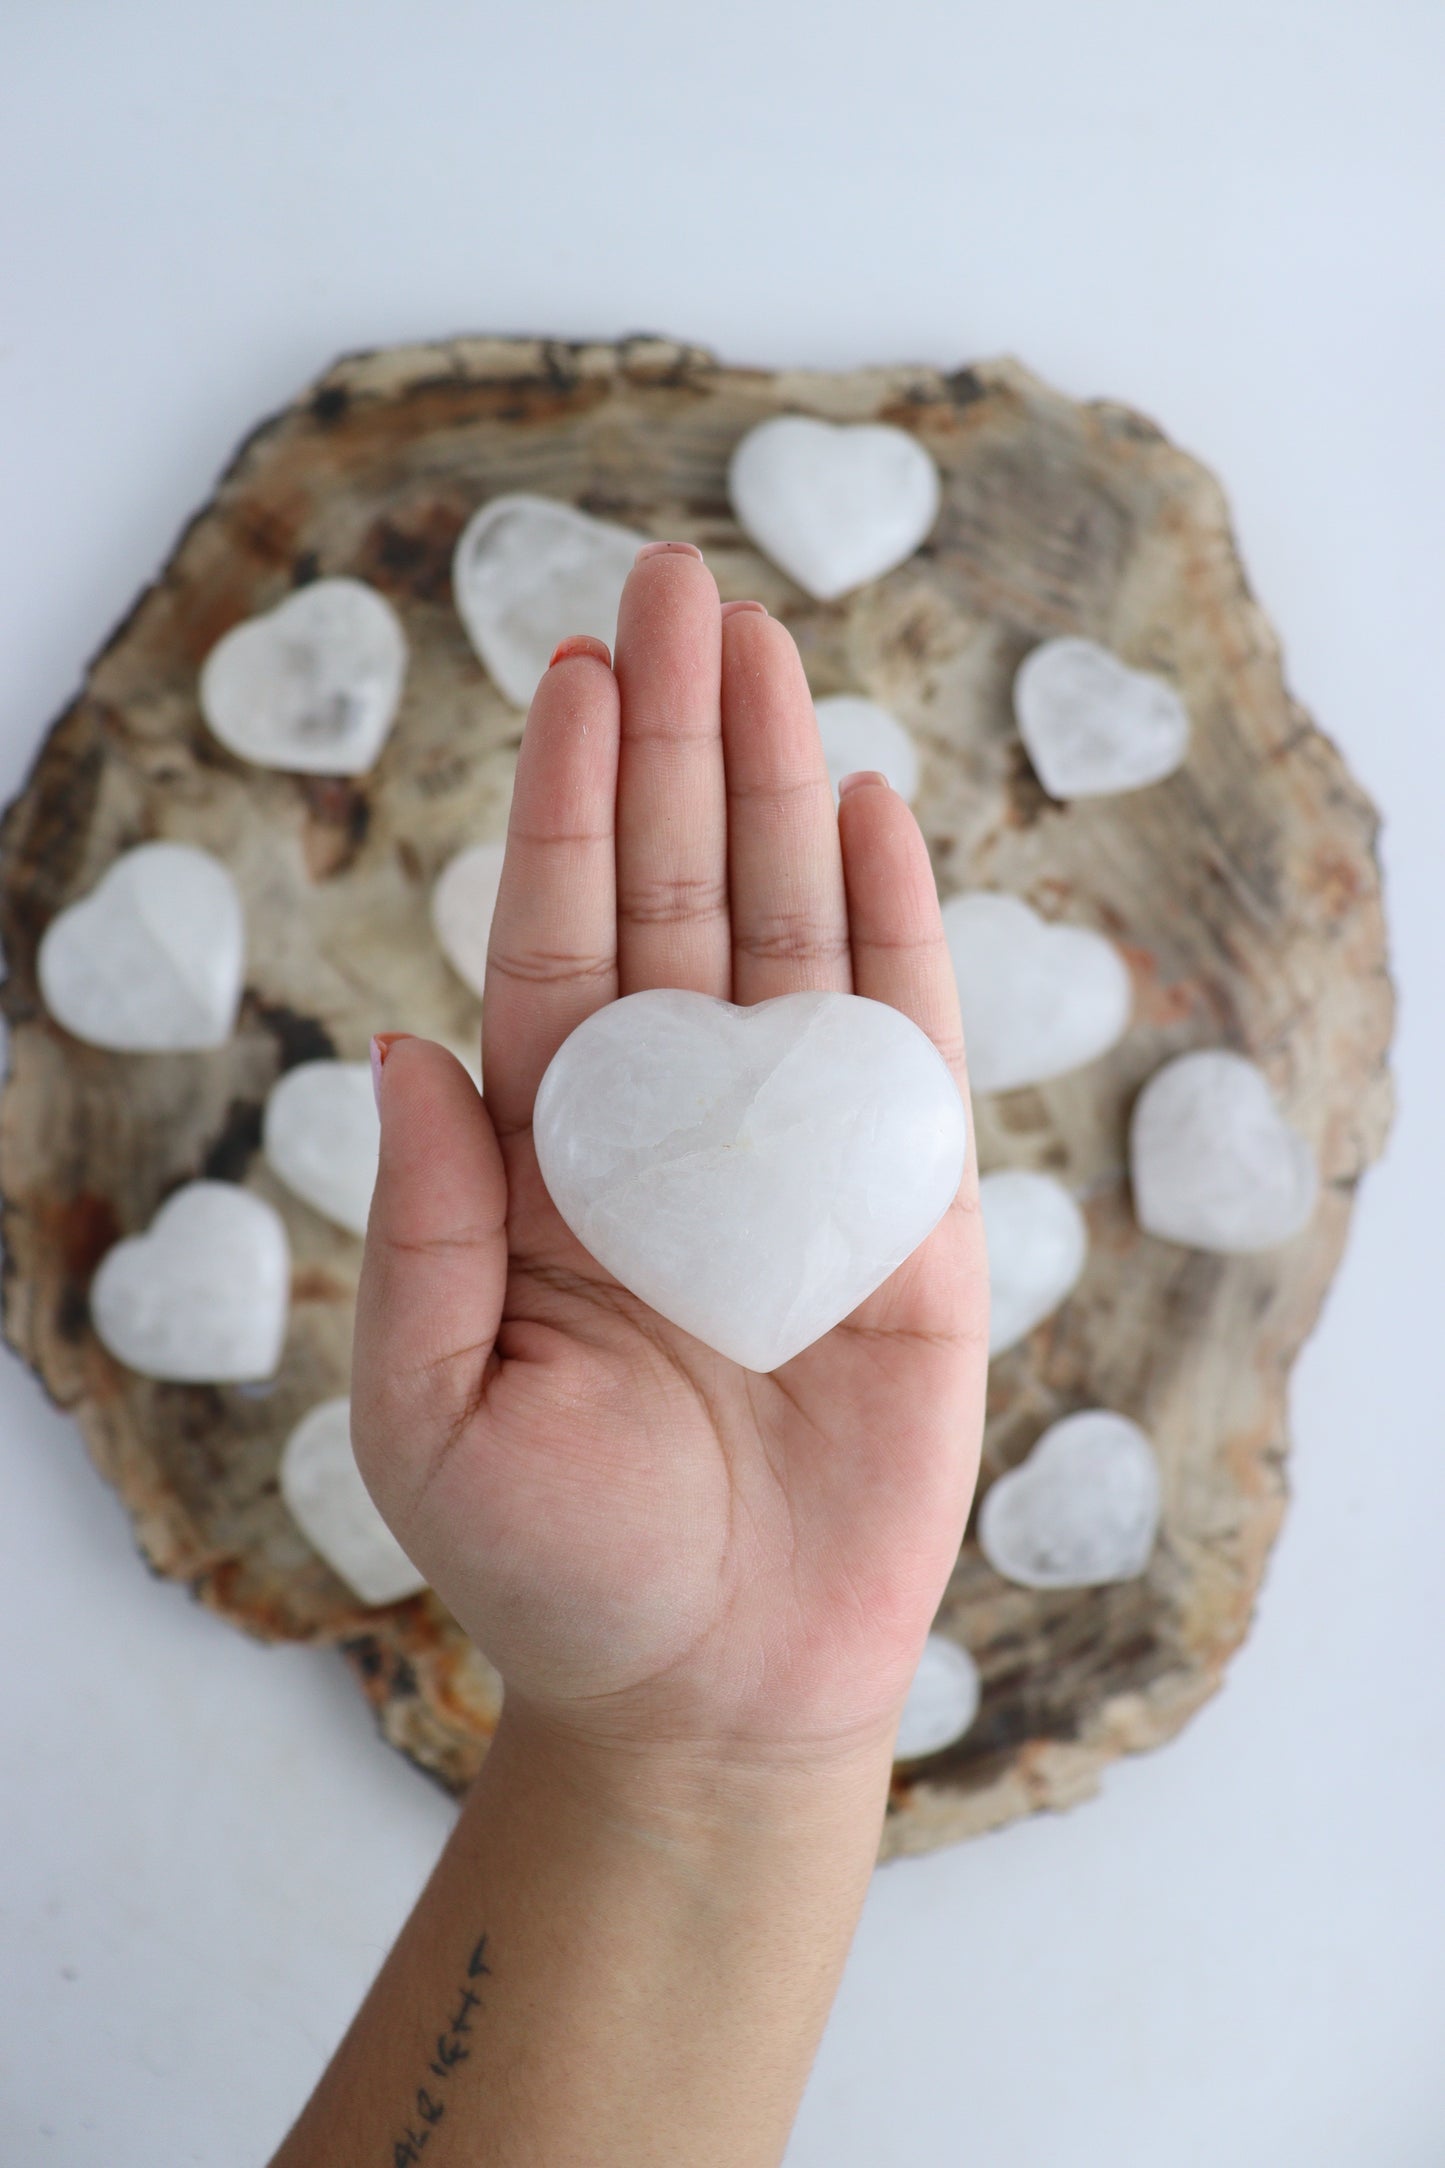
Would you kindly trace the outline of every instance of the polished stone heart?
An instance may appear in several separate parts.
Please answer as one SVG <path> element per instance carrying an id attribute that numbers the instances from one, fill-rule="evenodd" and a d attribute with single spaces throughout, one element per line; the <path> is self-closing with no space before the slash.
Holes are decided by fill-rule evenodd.
<path id="1" fill-rule="evenodd" d="M 141 845 L 119 857 L 91 893 L 59 914 L 42 936 L 37 963 L 40 991 L 51 1016 L 77 1038 L 111 1050 L 153 1052 L 214 1048 L 226 1042 L 234 1023 L 244 970 L 244 927 L 240 897 L 227 867 L 207 852 L 184 843 L 159 842 Z"/>
<path id="2" fill-rule="evenodd" d="M 378 1163 L 380 1127 L 369 1063 L 350 1063 L 326 1059 L 300 1064 L 281 1074 L 268 1095 L 263 1122 L 263 1149 L 271 1168 L 292 1191 L 324 1216 L 357 1235 L 365 1234 Z"/>
<path id="3" fill-rule="evenodd" d="M 735 447 L 728 472 L 733 513 L 756 546 L 816 600 L 831 601 L 887 573 L 911 556 L 933 527 L 942 495 L 935 461 L 913 435 L 884 424 L 837 425 L 810 417 L 785 414 L 756 425 Z"/>
<path id="4" fill-rule="evenodd" d="M 1057 800 L 1127 792 L 1152 784 L 1173 772 L 1185 758 L 1189 736 L 1188 714 L 1174 688 L 1158 677 L 1131 669 L 1107 649 L 1089 640 L 1069 636 L 1044 642 L 1026 657 L 1014 678 L 1014 709 L 1020 733 L 1043 788 Z"/>
<path id="5" fill-rule="evenodd" d="M 470 846 L 455 854 L 438 877 L 431 894 L 431 917 L 438 942 L 455 972 L 480 996 L 484 992 L 489 933 L 496 905 L 505 853 L 505 843 L 494 841 Z"/>
<path id="6" fill-rule="evenodd" d="M 980 1682 L 976 1665 L 969 1653 L 945 1635 L 929 1634 L 902 1710 L 893 1753 L 896 1762 L 911 1761 L 940 1751 L 960 1739 L 971 1728 L 980 1702 Z"/>
<path id="7" fill-rule="evenodd" d="M 772 1371 L 827 1332 L 885 1280 L 933 1229 L 957 1191 L 964 1158 L 967 1118 L 952 1075 L 931 1041 L 897 1009 L 845 993 L 807 992 L 742 1007 L 686 991 L 656 990 L 632 995 L 593 1012 L 557 1050 L 536 1097 L 533 1132 L 543 1178 L 561 1216 L 586 1248 L 628 1289 L 709 1346 L 753 1371 Z"/>
<path id="8" fill-rule="evenodd" d="M 349 1399 L 337 1398 L 314 1407 L 292 1431 L 283 1450 L 278 1477 L 284 1503 L 310 1544 L 364 1604 L 376 1606 L 397 1602 L 419 1593 L 427 1584 L 399 1544 L 366 1490 L 351 1444 Z"/>
<path id="9" fill-rule="evenodd" d="M 104 1256 L 91 1286 L 90 1308 L 98 1338 L 119 1361 L 146 1377 L 183 1382 L 254 1381 L 273 1377 L 280 1360 L 288 1313 L 291 1262 L 284 1225 L 272 1205 L 230 1183 L 202 1180 L 185 1184 L 168 1198 L 145 1233 L 119 1242 Z"/>
<path id="10" fill-rule="evenodd" d="M 509 494 L 491 500 L 472 517 L 459 539 L 453 561 L 453 597 L 474 648 L 503 695 L 514 706 L 526 709 L 559 641 L 573 634 L 591 635 L 615 647 L 618 607 L 623 586 L 646 536 L 592 518 L 563 503 L 528 494 Z"/>
<path id="11" fill-rule="evenodd" d="M 395 719 L 406 671 L 407 645 L 399 619 L 387 600 L 363 582 L 350 578 L 328 578 L 301 588 L 272 610 L 234 627 L 210 650 L 200 676 L 200 704 L 211 731 L 232 753 L 252 763 L 293 772 L 345 775 L 361 774 L 374 766 Z"/>
<path id="12" fill-rule="evenodd" d="M 982 1092 L 1004 1092 L 1058 1077 L 1102 1055 L 1118 1041 L 1128 1024 L 1133 1002 L 1128 971 L 1114 944 L 1088 929 L 1045 923 L 1023 900 L 1008 894 L 976 892 L 950 898 L 943 906 L 943 922 L 956 975 L 972 1088 Z"/>
<path id="13" fill-rule="evenodd" d="M 1133 1422 L 1106 1410 L 1088 1410 L 1061 1420 L 1044 1432 L 1024 1465 L 998 1478 L 985 1494 L 979 1514 L 978 1533 L 980 1548 L 997 1573 L 1021 1585 L 1039 1589 L 1085 1587 L 1131 1579 L 1145 1571 L 1157 1534 L 1161 1510 L 1158 1466 L 1148 1438 Z"/>
<path id="14" fill-rule="evenodd" d="M 1149 1079 L 1135 1104 L 1130 1127 L 1130 1165 L 1136 1216 L 1148 1233 L 1185 1246 L 1221 1252 L 1253 1252 L 1273 1248 L 1301 1232 L 1313 1214 L 1318 1192 L 1318 1170 L 1309 1144 L 1280 1116 L 1265 1076 L 1246 1058 L 1224 1050 L 1204 1050 L 1174 1058 Z"/>
<path id="15" fill-rule="evenodd" d="M 919 765 L 916 747 L 904 725 L 886 709 L 857 695 L 834 695 L 817 700 L 815 707 L 826 764 L 835 795 L 843 778 L 856 771 L 880 771 L 898 794 L 911 803 L 919 784 Z"/>
<path id="16" fill-rule="evenodd" d="M 1000 1170 L 981 1178 L 980 1197 L 988 1256 L 990 1288 L 990 1357 L 1015 1346 L 1062 1303 L 1081 1277 L 1087 1254 L 1087 1229 L 1078 1205 L 1061 1184 L 1046 1174 L 1025 1170 Z"/>

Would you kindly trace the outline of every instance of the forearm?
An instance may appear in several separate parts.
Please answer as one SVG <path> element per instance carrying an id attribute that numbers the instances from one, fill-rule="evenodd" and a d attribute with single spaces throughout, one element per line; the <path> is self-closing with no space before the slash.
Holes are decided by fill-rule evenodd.
<path id="1" fill-rule="evenodd" d="M 875 1859 L 889 1770 L 887 1741 L 831 1767 L 719 1771 L 679 1757 L 580 1751 L 521 1721 L 504 1723 L 427 1888 L 307 2109 L 272 2168 L 481 2168 L 777 2168 L 830 2005 Z"/>

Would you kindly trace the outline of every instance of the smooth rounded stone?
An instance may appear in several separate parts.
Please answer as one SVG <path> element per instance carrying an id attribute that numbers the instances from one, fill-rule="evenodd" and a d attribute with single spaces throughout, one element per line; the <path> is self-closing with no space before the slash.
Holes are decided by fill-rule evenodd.
<path id="1" fill-rule="evenodd" d="M 933 527 L 941 500 L 940 476 L 931 455 L 911 434 L 887 424 L 835 424 L 812 417 L 785 414 L 757 424 L 736 445 L 729 465 L 729 490 L 735 516 L 754 544 L 813 598 L 829 602 L 891 571 L 914 553 Z"/>
<path id="2" fill-rule="evenodd" d="M 219 741 L 240 758 L 259 765 L 294 772 L 345 775 L 364 773 L 374 765 L 395 721 L 407 665 L 407 643 L 398 615 L 381 594 L 357 579 L 338 577 L 318 580 L 296 591 L 272 610 L 234 627 L 211 649 L 201 670 L 199 693 L 204 718 Z"/>
<path id="3" fill-rule="evenodd" d="M 843 777 L 860 770 L 875 770 L 884 774 L 891 787 L 909 803 L 916 794 L 919 781 L 919 758 L 912 738 L 902 723 L 884 707 L 857 695 L 834 695 L 816 701 L 815 708 L 829 777 L 836 795 Z"/>
<path id="4" fill-rule="evenodd" d="M 561 502 L 523 492 L 496 497 L 478 510 L 463 530 L 453 558 L 452 580 L 455 603 L 475 650 L 505 698 L 514 706 L 526 709 L 558 643 L 570 635 L 589 634 L 615 647 L 618 606 L 625 581 L 647 536 L 592 518 Z"/>
<path id="5" fill-rule="evenodd" d="M 91 892 L 55 917 L 40 941 L 37 964 L 41 995 L 51 1016 L 77 1039 L 112 1050 L 153 1052 L 208 1049 L 225 1044 L 235 1022 L 244 969 L 244 924 L 240 895 L 227 866 L 204 850 L 183 843 L 155 842 L 138 846 L 119 857 Z"/>
<path id="6" fill-rule="evenodd" d="M 290 1434 L 281 1457 L 279 1480 L 284 1504 L 310 1544 L 365 1605 L 381 1606 L 415 1596 L 428 1585 L 395 1538 L 366 1489 L 351 1444 L 349 1398 L 338 1398 L 314 1406 Z"/>
<path id="7" fill-rule="evenodd" d="M 166 1200 L 145 1233 L 118 1242 L 102 1260 L 91 1287 L 90 1306 L 96 1333 L 111 1354 L 132 1370 L 154 1379 L 198 1383 L 258 1381 L 274 1376 L 281 1357 L 289 1307 L 290 1255 L 284 1224 L 270 1203 L 233 1184 L 201 1179 L 182 1186 Z"/>
<path id="8" fill-rule="evenodd" d="M 1190 726 L 1187 712 L 1174 687 L 1158 677 L 1131 669 L 1108 649 L 1084 638 L 1068 637 L 1045 641 L 1025 658 L 1014 678 L 1014 711 L 1022 738 L 1043 788 L 1057 800 L 1124 793 L 1158 782 L 1179 767 L 1187 752 Z"/>
<path id="9" fill-rule="evenodd" d="M 1132 1008 L 1131 983 L 1126 965 L 1111 941 L 1088 929 L 1049 924 L 1017 896 L 975 891 L 946 900 L 941 912 L 956 976 L 972 1087 L 979 1092 L 1003 1092 L 1047 1081 L 1094 1060 L 1115 1045 L 1128 1026 Z"/>
<path id="10" fill-rule="evenodd" d="M 1135 1215 L 1146 1232 L 1184 1246 L 1228 1253 L 1263 1251 L 1284 1243 L 1303 1230 L 1313 1214 L 1318 1194 L 1318 1172 L 1311 1146 L 1281 1117 L 1263 1073 L 1245 1057 L 1223 1050 L 1205 1050 L 1176 1057 L 1151 1076 L 1135 1103 L 1128 1136 Z"/>
<path id="11" fill-rule="evenodd" d="M 991 1300 L 989 1353 L 991 1357 L 1014 1347 L 1065 1300 L 1082 1276 L 1088 1248 L 1087 1228 L 1081 1211 L 1072 1196 L 1051 1175 L 1025 1170 L 1002 1170 L 984 1176 L 980 1182 L 980 1198 L 988 1256 Z"/>
<path id="12" fill-rule="evenodd" d="M 561 1216 L 591 1254 L 634 1294 L 716 1351 L 757 1372 L 773 1371 L 832 1328 L 893 1272 L 937 1224 L 958 1189 L 966 1142 L 965 1108 L 947 1066 L 927 1036 L 897 1009 L 835 991 L 801 993 L 744 1007 L 683 990 L 653 990 L 609 1003 L 580 1024 L 554 1056 L 538 1091 L 532 1128 L 541 1173 Z"/>
<path id="13" fill-rule="evenodd" d="M 431 894 L 431 916 L 436 937 L 450 965 L 480 997 L 484 992 L 488 942 L 505 856 L 505 842 L 494 841 L 468 846 L 452 857 L 436 880 Z"/>
<path id="14" fill-rule="evenodd" d="M 903 1708 L 894 1749 L 894 1762 L 911 1761 L 941 1751 L 965 1735 L 976 1717 L 980 1699 L 980 1682 L 976 1665 L 968 1652 L 946 1636 L 931 1633 L 925 1642 L 920 1661 Z"/>
<path id="15" fill-rule="evenodd" d="M 364 1237 L 378 1165 L 380 1126 L 369 1064 L 324 1059 L 300 1064 L 280 1075 L 267 1098 L 263 1123 L 263 1147 L 267 1161 L 286 1186 L 316 1210 L 349 1231 Z"/>
<path id="16" fill-rule="evenodd" d="M 983 1498 L 978 1521 L 978 1542 L 991 1567 L 1004 1578 L 1034 1589 L 1085 1587 L 1133 1579 L 1145 1570 L 1158 1533 L 1161 1503 L 1158 1465 L 1149 1439 L 1132 1421 L 1110 1411 L 1088 1410 L 1058 1421 L 1041 1435 L 1026 1463 L 996 1480 Z"/>

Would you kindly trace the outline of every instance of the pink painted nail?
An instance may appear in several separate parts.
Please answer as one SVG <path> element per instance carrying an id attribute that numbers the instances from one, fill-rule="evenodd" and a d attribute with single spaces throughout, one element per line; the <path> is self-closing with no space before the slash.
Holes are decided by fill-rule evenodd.
<path id="1" fill-rule="evenodd" d="M 415 1035 L 406 1032 L 395 1031 L 377 1034 L 371 1039 L 369 1053 L 372 1082 L 379 1114 L 380 1110 L 381 1081 L 383 1066 L 392 1046 L 398 1041 Z"/>
<path id="2" fill-rule="evenodd" d="M 549 668 L 561 661 L 581 656 L 597 659 L 610 668 L 611 656 L 607 645 L 599 639 L 589 635 L 574 635 L 566 638 L 558 644 L 550 659 Z"/>
<path id="3" fill-rule="evenodd" d="M 840 801 L 856 788 L 867 785 L 874 785 L 890 788 L 887 777 L 881 771 L 855 771 L 842 778 L 839 785 L 839 795 Z"/>
<path id="4" fill-rule="evenodd" d="M 757 600 L 745 599 L 729 601 L 722 604 L 720 616 L 725 620 L 736 614 L 752 612 L 767 614 L 766 606 Z"/>
<path id="5" fill-rule="evenodd" d="M 689 555 L 701 561 L 703 554 L 699 548 L 689 542 L 663 540 L 649 543 L 640 548 L 634 563 L 639 564 L 649 558 L 668 553 Z"/>

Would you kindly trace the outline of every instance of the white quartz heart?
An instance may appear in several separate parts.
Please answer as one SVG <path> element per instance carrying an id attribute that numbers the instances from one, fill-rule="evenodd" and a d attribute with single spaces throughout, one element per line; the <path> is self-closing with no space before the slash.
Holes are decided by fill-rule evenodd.
<path id="1" fill-rule="evenodd" d="M 689 991 L 655 990 L 631 995 L 594 1011 L 559 1048 L 538 1089 L 532 1130 L 543 1178 L 562 1217 L 591 1254 L 635 1294 L 718 1352 L 755 1371 L 772 1371 L 825 1333 L 886 1279 L 930 1232 L 956 1194 L 964 1158 L 967 1119 L 953 1077 L 932 1042 L 901 1012 L 871 1000 L 835 992 L 802 992 L 743 1008 Z"/>
<path id="2" fill-rule="evenodd" d="M 983 1176 L 979 1186 L 989 1265 L 990 1293 L 990 1356 L 1000 1354 L 1020 1342 L 1069 1295 L 1081 1276 L 1087 1255 L 1087 1229 L 1080 1208 L 1061 1184 L 1046 1174 L 1024 1170 L 1002 1170 Z"/>
<path id="3" fill-rule="evenodd" d="M 457 543 L 452 574 L 454 599 L 473 646 L 507 701 L 526 709 L 559 641 L 570 635 L 588 634 L 615 646 L 618 607 L 623 585 L 647 537 L 585 515 L 569 505 L 536 495 L 511 494 L 492 499 L 471 518 Z"/>
<path id="4" fill-rule="evenodd" d="M 272 1205 L 233 1184 L 201 1179 L 182 1186 L 167 1199 L 145 1233 L 119 1242 L 103 1258 L 91 1287 L 90 1306 L 96 1332 L 111 1354 L 134 1371 L 152 1378 L 185 1382 L 255 1381 L 275 1375 L 286 1332 L 291 1262 L 284 1225 Z"/>
<path id="5" fill-rule="evenodd" d="M 1189 735 L 1189 716 L 1174 688 L 1158 677 L 1131 669 L 1107 649 L 1088 639 L 1065 637 L 1044 642 L 1027 656 L 1015 676 L 1013 698 L 1018 727 L 1038 777 L 1049 794 L 1059 800 L 1127 792 L 1152 784 L 1173 772 L 1185 757 Z"/>
<path id="6" fill-rule="evenodd" d="M 1044 1431 L 1025 1464 L 995 1480 L 983 1499 L 978 1522 L 979 1545 L 996 1572 L 1019 1585 L 1040 1589 L 1092 1586 L 1135 1578 L 1145 1570 L 1156 1538 L 1161 1513 L 1158 1465 L 1148 1438 L 1132 1421 L 1106 1410 L 1088 1410 L 1064 1419 Z"/>
<path id="7" fill-rule="evenodd" d="M 279 1472 L 280 1489 L 287 1508 L 313 1548 L 366 1605 L 384 1605 L 413 1596 L 427 1586 L 385 1522 L 364 1484 L 351 1444 L 349 1398 L 337 1398 L 314 1407 L 292 1431 L 284 1447 Z"/>
<path id="8" fill-rule="evenodd" d="M 395 611 L 381 595 L 361 581 L 342 577 L 319 580 L 296 591 L 273 609 L 233 628 L 211 649 L 202 668 L 199 691 L 202 710 L 213 734 L 236 756 L 256 764 L 296 772 L 349 776 L 372 768 L 395 720 L 407 664 L 406 639 Z"/>
<path id="9" fill-rule="evenodd" d="M 451 857 L 432 889 L 431 910 L 434 931 L 445 956 L 461 978 L 480 996 L 484 993 L 488 939 L 497 899 L 505 853 L 505 843 L 496 841 L 469 846 Z"/>
<path id="10" fill-rule="evenodd" d="M 1265 1076 L 1246 1058 L 1220 1049 L 1180 1055 L 1151 1076 L 1136 1102 L 1130 1125 L 1130 1163 L 1135 1209 L 1140 1225 L 1152 1234 L 1185 1246 L 1223 1252 L 1252 1252 L 1272 1248 L 1299 1233 L 1311 1218 L 1318 1194 L 1318 1173 L 1310 1145 L 1280 1116 Z"/>
<path id="11" fill-rule="evenodd" d="M 271 1168 L 292 1191 L 325 1216 L 358 1236 L 365 1233 L 378 1162 L 380 1128 L 369 1063 L 356 1064 L 326 1059 L 302 1063 L 280 1075 L 268 1096 L 263 1123 L 263 1149 Z"/>
<path id="12" fill-rule="evenodd" d="M 933 528 L 942 492 L 937 467 L 927 450 L 909 433 L 887 424 L 837 425 L 811 417 L 785 414 L 758 424 L 735 447 L 729 466 L 729 489 L 735 517 L 756 546 L 816 600 L 831 601 L 887 573 L 912 555 Z"/>
<path id="13" fill-rule="evenodd" d="M 1116 1043 L 1128 1025 L 1132 1004 L 1129 972 L 1113 943 L 1088 929 L 1049 924 L 1015 895 L 975 892 L 950 898 L 943 906 L 943 922 L 956 976 L 972 1086 L 980 1092 L 1005 1092 L 1060 1076 L 1100 1056 Z"/>
<path id="14" fill-rule="evenodd" d="M 859 770 L 881 771 L 894 790 L 910 803 L 917 791 L 919 776 L 918 753 L 907 729 L 892 713 L 873 702 L 855 695 L 835 695 L 816 701 L 816 712 L 828 773 L 835 792 L 845 776 Z"/>
<path id="15" fill-rule="evenodd" d="M 902 1711 L 894 1749 L 894 1760 L 901 1762 L 933 1754 L 958 1741 L 971 1727 L 979 1707 L 980 1685 L 976 1664 L 966 1650 L 950 1639 L 937 1633 L 928 1636 Z"/>
<path id="16" fill-rule="evenodd" d="M 88 895 L 61 912 L 45 931 L 37 953 L 40 990 L 50 1014 L 75 1037 L 120 1052 L 212 1049 L 226 1042 L 235 1020 L 244 967 L 244 926 L 240 897 L 228 869 L 208 852 L 186 844 L 155 841 L 123 853 Z"/>

